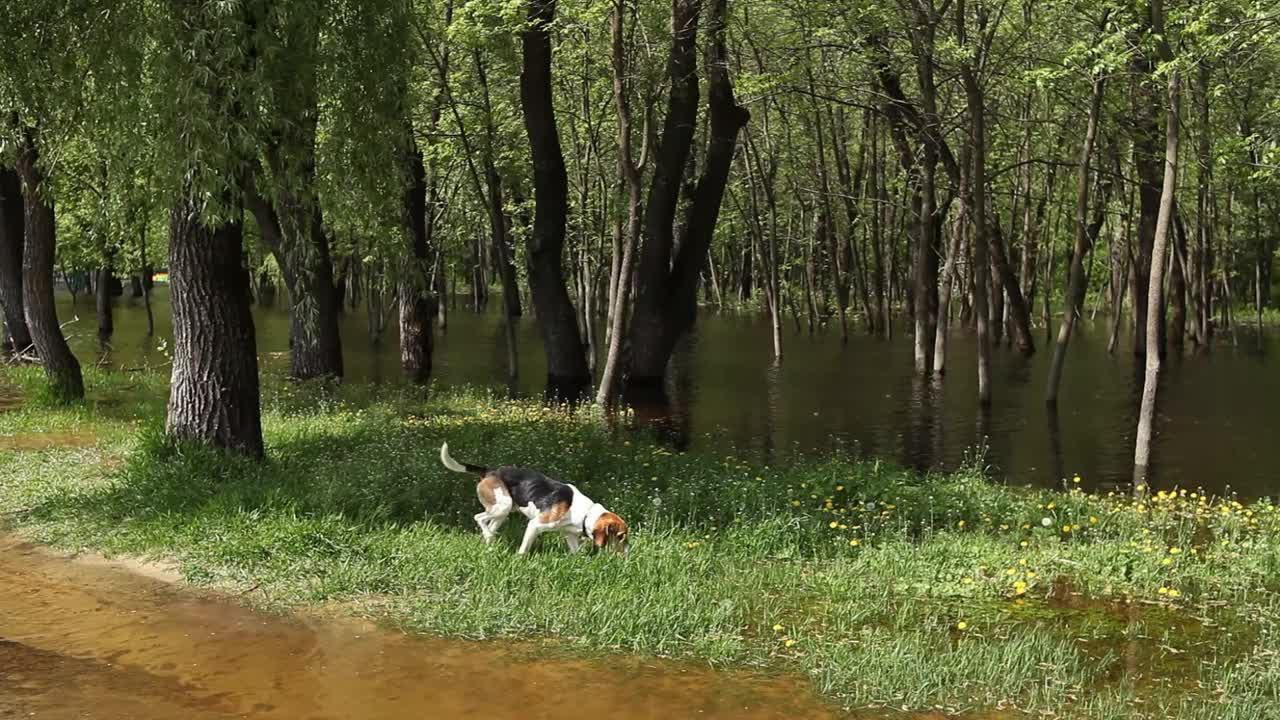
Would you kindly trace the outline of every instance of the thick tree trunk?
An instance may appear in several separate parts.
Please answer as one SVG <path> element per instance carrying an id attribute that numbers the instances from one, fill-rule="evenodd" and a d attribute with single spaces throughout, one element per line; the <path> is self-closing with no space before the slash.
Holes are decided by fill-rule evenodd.
<path id="1" fill-rule="evenodd" d="M 0 308 L 3 312 L 5 335 L 0 338 L 0 345 L 8 348 L 15 354 L 32 353 L 32 339 L 24 316 L 23 283 L 24 208 L 21 179 L 16 171 L 0 165 Z"/>
<path id="2" fill-rule="evenodd" d="M 248 279 L 241 261 L 242 223 L 228 221 L 212 229 L 202 223 L 192 191 L 188 190 L 171 213 L 169 248 L 170 292 L 174 332 L 173 367 L 165 433 L 173 439 L 198 442 L 260 458 L 264 452 L 260 417 L 258 372 L 254 325 L 250 310 Z"/>
<path id="3" fill-rule="evenodd" d="M 646 204 L 639 263 L 636 275 L 636 300 L 631 329 L 631 377 L 651 379 L 663 377 L 667 362 L 665 308 L 668 290 L 667 283 L 674 246 L 675 222 L 682 180 L 685 174 L 697 120 L 699 97 L 697 69 L 697 36 L 702 0 L 672 0 L 672 36 L 667 65 L 670 84 L 666 116 L 656 156 L 656 164 Z"/>
<path id="4" fill-rule="evenodd" d="M 403 225 L 406 243 L 404 266 L 397 285 L 401 363 L 402 372 L 409 381 L 419 385 L 429 382 L 432 370 L 433 336 L 432 320 L 434 315 L 433 298 L 430 289 L 432 280 L 430 242 L 428 234 L 428 213 L 426 174 L 422 152 L 414 145 L 410 152 L 409 161 L 410 181 L 402 200 Z"/>
<path id="5" fill-rule="evenodd" d="M 591 381 L 574 308 L 565 283 L 562 265 L 563 247 L 566 233 L 568 182 L 557 126 L 553 102 L 551 24 L 555 18 L 556 0 L 528 0 L 528 26 L 522 33 L 521 108 L 532 154 L 535 203 L 535 217 L 527 248 L 530 292 L 542 333 L 547 362 L 547 393 L 549 397 L 571 401 L 578 399 Z"/>
<path id="6" fill-rule="evenodd" d="M 1158 385 L 1161 366 L 1161 332 L 1163 325 L 1163 278 L 1166 250 L 1174 216 L 1179 140 L 1180 75 L 1178 69 L 1171 67 L 1168 71 L 1168 96 L 1165 162 L 1162 190 L 1152 251 L 1147 301 L 1146 349 L 1144 387 L 1140 408 L 1135 450 L 1135 478 L 1144 476 L 1149 465 Z M 1153 14 L 1156 19 L 1156 30 L 1163 36 L 1163 26 L 1160 0 L 1153 0 Z"/>
<path id="7" fill-rule="evenodd" d="M 68 346 L 58 321 L 54 297 L 53 270 L 56 253 L 56 226 L 53 202 L 46 194 L 33 129 L 24 128 L 18 148 L 16 168 L 23 185 L 24 213 L 24 244 L 22 256 L 22 284 L 24 317 L 34 345 L 48 377 L 52 397 L 61 402 L 70 402 L 84 398 L 84 388 L 80 364 Z"/>
<path id="8" fill-rule="evenodd" d="M 1056 403 L 1066 353 L 1076 322 L 1082 310 L 1087 288 L 1085 280 L 1084 262 L 1103 220 L 1106 201 L 1105 194 L 1099 197 L 1095 217 L 1096 225 L 1088 225 L 1088 202 L 1090 187 L 1090 174 L 1089 165 L 1097 137 L 1101 106 L 1105 85 L 1105 77 L 1097 75 L 1093 81 L 1085 139 L 1082 144 L 1077 172 L 1076 222 L 1074 247 L 1070 268 L 1064 313 L 1051 361 L 1046 392 L 1046 402 L 1051 405 Z"/>
<path id="9" fill-rule="evenodd" d="M 664 242 L 668 245 L 642 257 L 639 277 L 652 283 L 646 293 L 643 285 L 637 298 L 631 340 L 633 355 L 632 377 L 653 380 L 661 378 L 677 342 L 695 323 L 698 278 L 712 241 L 730 171 L 739 133 L 749 120 L 749 113 L 736 102 L 728 73 L 726 34 L 727 0 L 713 0 L 708 31 L 710 50 L 707 63 L 709 133 L 702 172 L 694 189 L 684 222 L 678 250 L 668 274 L 664 267 L 671 254 L 671 228 L 646 228 L 645 242 Z M 676 61 L 676 47 L 680 42 L 678 32 L 674 38 L 671 64 L 673 82 L 683 64 Z M 668 127 L 664 132 L 663 148 L 660 152 L 654 187 L 658 191 L 657 177 L 663 166 Z M 697 81 L 694 75 L 691 92 L 695 106 L 691 118 L 696 120 Z M 689 0 L 676 0 L 673 12 Z M 691 57 L 688 71 L 696 71 Z M 678 104 L 673 91 L 672 106 Z M 675 211 L 673 196 L 670 213 Z M 649 203 L 655 202 L 651 191 Z"/>

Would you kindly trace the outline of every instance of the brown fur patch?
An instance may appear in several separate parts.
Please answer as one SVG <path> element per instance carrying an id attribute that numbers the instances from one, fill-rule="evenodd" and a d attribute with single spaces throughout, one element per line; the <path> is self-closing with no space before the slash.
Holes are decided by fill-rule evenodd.
<path id="1" fill-rule="evenodd" d="M 497 504 L 496 497 L 499 492 L 503 494 L 508 494 L 504 483 L 495 475 L 485 475 L 479 482 L 477 486 L 477 496 L 483 507 L 488 510 Z"/>
<path id="2" fill-rule="evenodd" d="M 615 548 L 626 548 L 628 529 L 622 518 L 612 512 L 605 512 L 596 522 L 592 531 L 592 536 L 595 547 L 600 548 L 610 547 Z"/>
<path id="3" fill-rule="evenodd" d="M 563 501 L 557 503 L 547 510 L 539 514 L 538 520 L 545 524 L 553 523 L 559 521 L 569 510 L 571 502 L 567 501 Z"/>

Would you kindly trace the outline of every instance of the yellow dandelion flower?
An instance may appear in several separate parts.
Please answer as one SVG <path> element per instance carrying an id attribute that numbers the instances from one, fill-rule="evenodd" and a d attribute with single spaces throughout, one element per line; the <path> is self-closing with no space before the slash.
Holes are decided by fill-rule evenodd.
<path id="1" fill-rule="evenodd" d="M 1157 591 L 1159 595 L 1166 595 L 1169 593 L 1169 589 L 1166 587 L 1161 586 Z"/>
<path id="2" fill-rule="evenodd" d="M 780 624 L 777 624 L 773 625 L 772 630 L 776 632 L 784 630 L 784 626 Z"/>
<path id="3" fill-rule="evenodd" d="M 1078 474 L 1072 478 L 1072 482 L 1076 484 L 1082 483 L 1081 482 L 1081 478 Z"/>
<path id="4" fill-rule="evenodd" d="M 1172 560 L 1169 558 L 1164 558 L 1161 562 L 1161 564 L 1167 566 L 1172 564 Z"/>
<path id="5" fill-rule="evenodd" d="M 1064 533 L 1069 533 L 1073 530 L 1071 525 L 1064 525 L 1062 529 L 1063 534 Z"/>
<path id="6" fill-rule="evenodd" d="M 1029 546 L 1029 542 L 1024 540 L 1020 542 L 1020 547 L 1025 548 Z"/>
<path id="7" fill-rule="evenodd" d="M 1019 580 L 1014 583 L 1014 593 L 1020 595 L 1025 594 L 1027 587 L 1026 582 Z"/>
<path id="8" fill-rule="evenodd" d="M 967 622 L 961 621 L 957 623 L 956 628 L 961 631 L 967 630 L 968 626 Z"/>
<path id="9" fill-rule="evenodd" d="M 1170 554 L 1177 554 L 1181 553 L 1181 549 L 1180 548 L 1175 546 L 1170 548 L 1169 551 Z"/>
<path id="10" fill-rule="evenodd" d="M 794 507 L 799 507 L 802 503 L 798 500 L 792 500 L 790 504 Z"/>
<path id="11" fill-rule="evenodd" d="M 1089 519 L 1090 524 L 1097 524 L 1099 521 L 1097 517 L 1093 516 L 1092 515 Z"/>
<path id="12" fill-rule="evenodd" d="M 843 485 L 839 485 L 836 487 L 836 491 L 842 491 L 844 490 L 844 486 Z"/>
<path id="13" fill-rule="evenodd" d="M 1180 596 L 1180 591 L 1173 589 L 1168 589 L 1168 596 L 1172 598 L 1176 598 Z"/>
<path id="14" fill-rule="evenodd" d="M 852 539 L 848 542 L 850 546 L 856 546 L 860 545 L 860 540 L 858 539 Z"/>
<path id="15" fill-rule="evenodd" d="M 958 527 L 960 528 L 964 528 L 966 524 L 966 521 L 962 520 L 961 519 L 958 523 Z"/>
<path id="16" fill-rule="evenodd" d="M 786 648 L 790 648 L 794 646 L 796 643 L 796 641 L 792 639 L 789 639 L 785 640 L 784 645 Z"/>
<path id="17" fill-rule="evenodd" d="M 973 584 L 974 580 L 972 578 L 966 577 L 962 579 L 962 584 Z"/>

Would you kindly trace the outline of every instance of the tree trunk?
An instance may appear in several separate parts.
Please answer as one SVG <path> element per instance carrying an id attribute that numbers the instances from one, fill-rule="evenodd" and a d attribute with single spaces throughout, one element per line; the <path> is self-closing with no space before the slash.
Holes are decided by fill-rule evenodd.
<path id="1" fill-rule="evenodd" d="M 610 297 L 608 345 L 605 365 L 601 375 L 596 398 L 597 403 L 603 405 L 610 401 L 621 372 L 621 352 L 626 329 L 631 271 L 636 241 L 640 231 L 642 182 L 640 168 L 633 157 L 632 144 L 632 116 L 627 81 L 627 59 L 624 38 L 624 22 L 625 0 L 615 0 L 610 22 L 613 77 L 612 88 L 618 122 L 617 141 L 619 173 L 625 187 L 627 202 L 627 219 L 625 229 L 619 227 L 615 233 L 618 237 L 614 244 L 612 292 Z"/>
<path id="2" fill-rule="evenodd" d="M 154 317 L 151 300 L 151 292 L 154 284 L 153 277 L 153 270 L 148 259 L 146 239 L 146 224 L 144 220 L 141 228 L 140 237 L 140 253 L 142 261 L 140 271 L 140 284 L 147 321 L 147 337 L 154 337 Z"/>
<path id="3" fill-rule="evenodd" d="M 0 166 L 0 302 L 6 333 L 0 340 L 0 345 L 5 346 L 16 355 L 31 353 L 32 341 L 24 315 L 23 282 L 24 207 L 22 193 L 22 182 L 17 172 L 11 168 Z"/>
<path id="4" fill-rule="evenodd" d="M 1171 346 L 1181 349 L 1184 345 L 1187 323 L 1187 304 L 1186 300 L 1188 283 L 1187 262 L 1187 242 L 1185 225 L 1178 207 L 1175 203 L 1172 233 L 1171 271 L 1172 275 L 1169 281 L 1170 328 L 1165 331 Z"/>
<path id="5" fill-rule="evenodd" d="M 972 174 L 969 191 L 972 199 L 973 243 L 975 249 L 976 295 L 977 341 L 977 366 L 978 398 L 980 405 L 985 406 L 991 404 L 990 371 L 991 342 L 988 334 L 987 281 L 989 272 L 986 201 L 986 145 L 985 96 L 974 66 L 966 65 L 960 69 L 966 93 L 970 119 L 970 142 L 972 146 Z M 980 21 L 978 31 L 979 36 L 984 32 L 985 24 Z M 956 12 L 963 13 L 963 6 Z"/>
<path id="6" fill-rule="evenodd" d="M 107 260 L 97 273 L 96 302 L 96 311 L 98 323 L 98 334 L 99 340 L 104 342 L 110 339 L 114 331 L 113 313 L 111 289 L 113 274 L 110 260 Z"/>
<path id="7" fill-rule="evenodd" d="M 259 404 L 259 384 L 254 325 L 250 310 L 248 276 L 242 264 L 242 223 L 227 221 L 212 229 L 200 221 L 197 199 L 189 188 L 171 213 L 169 249 L 170 290 L 174 333 L 173 365 L 165 433 L 173 439 L 203 443 L 261 459 L 264 453 Z"/>
<path id="8" fill-rule="evenodd" d="M 431 267 L 432 258 L 428 225 L 429 208 L 425 166 L 422 151 L 413 143 L 408 160 L 410 180 L 402 199 L 403 224 L 406 243 L 405 261 L 397 286 L 401 363 L 402 372 L 410 382 L 421 385 L 428 383 L 432 372 L 433 334 L 432 321 L 434 316 L 433 297 L 430 291 L 433 278 Z"/>
<path id="9" fill-rule="evenodd" d="M 23 185 L 25 239 L 22 256 L 22 274 L 23 308 L 26 324 L 49 381 L 52 397 L 61 403 L 83 399 L 84 389 L 80 364 L 68 346 L 58 321 L 54 297 L 53 270 L 56 253 L 56 224 L 52 198 L 47 195 L 33 129 L 24 127 L 18 147 L 16 168 Z"/>
<path id="10" fill-rule="evenodd" d="M 1160 162 L 1158 156 L 1158 127 L 1157 120 L 1158 102 L 1146 81 L 1154 78 L 1155 67 L 1149 58 L 1137 57 L 1132 62 L 1134 75 L 1132 94 L 1134 114 L 1134 163 L 1137 173 L 1139 188 L 1139 215 L 1137 237 L 1138 241 L 1133 266 L 1134 274 L 1131 289 L 1134 312 L 1134 354 L 1141 357 L 1146 351 L 1146 334 L 1150 271 L 1156 264 L 1153 258 L 1153 249 L 1161 197 Z M 1163 329 L 1159 336 L 1161 342 L 1157 347 L 1163 347 Z"/>
<path id="11" fill-rule="evenodd" d="M 1149 465 L 1158 384 L 1161 367 L 1161 331 L 1163 324 L 1163 278 L 1166 249 L 1174 214 L 1179 144 L 1180 75 L 1178 68 L 1168 68 L 1168 96 L 1165 162 L 1162 191 L 1152 251 L 1147 301 L 1146 349 L 1144 387 L 1140 409 L 1135 452 L 1135 477 L 1144 476 Z M 1152 7 L 1155 29 L 1162 43 L 1166 59 L 1172 59 L 1164 39 L 1161 0 L 1153 0 Z"/>
<path id="12" fill-rule="evenodd" d="M 578 399 L 591 381 L 573 305 L 568 293 L 562 267 L 562 256 L 566 230 L 568 183 L 553 104 L 551 24 L 555 18 L 556 0 L 528 0 L 528 26 L 522 33 L 521 108 L 532 154 L 535 203 L 535 219 L 528 243 L 529 282 L 531 295 L 543 337 L 547 363 L 547 393 L 549 397 L 572 401 Z"/>
<path id="13" fill-rule="evenodd" d="M 1046 402 L 1051 405 L 1056 404 L 1063 366 L 1068 345 L 1076 323 L 1082 309 L 1087 289 L 1084 270 L 1084 260 L 1103 221 L 1106 201 L 1105 194 L 1099 197 L 1095 219 L 1096 225 L 1087 226 L 1090 177 L 1089 163 L 1093 153 L 1097 135 L 1103 95 L 1105 88 L 1105 77 L 1097 74 L 1093 80 L 1086 133 L 1081 149 L 1077 173 L 1076 223 L 1074 248 L 1070 268 L 1064 313 L 1051 361 L 1046 392 Z"/>

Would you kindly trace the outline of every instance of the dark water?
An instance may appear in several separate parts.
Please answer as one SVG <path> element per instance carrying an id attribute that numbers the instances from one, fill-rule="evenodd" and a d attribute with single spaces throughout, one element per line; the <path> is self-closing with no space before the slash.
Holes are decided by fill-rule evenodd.
<path id="1" fill-rule="evenodd" d="M 1049 354 L 1042 334 L 1037 354 L 1027 360 L 1003 347 L 994 353 L 992 409 L 984 415 L 976 404 L 975 345 L 966 333 L 955 333 L 949 349 L 949 373 L 941 384 L 914 377 L 910 337 L 881 341 L 854 332 L 845 346 L 834 328 L 813 337 L 784 329 L 785 361 L 773 368 L 769 325 L 764 317 L 706 315 L 676 358 L 667 386 L 677 427 L 691 436 L 693 446 L 730 445 L 769 461 L 792 452 L 817 452 L 842 447 L 920 468 L 954 468 L 981 447 L 986 463 L 1010 482 L 1050 486 L 1079 473 L 1086 488 L 1122 487 L 1131 481 L 1133 443 L 1142 369 L 1127 347 L 1107 355 L 1105 323 L 1085 324 L 1070 347 L 1057 414 L 1048 413 L 1042 400 Z M 1226 335 L 1210 351 L 1171 356 L 1165 361 L 1151 479 L 1154 487 L 1196 487 L 1254 497 L 1280 493 L 1280 362 L 1275 355 L 1277 336 L 1240 333 L 1238 347 Z M 450 313 L 448 332 L 438 338 L 435 375 L 441 383 L 506 387 L 506 355 L 500 307 L 496 301 L 481 315 L 461 307 Z M 172 335 L 164 288 L 157 288 L 155 339 L 147 339 L 141 304 L 126 298 L 119 301 L 112 349 L 104 361 L 115 368 L 167 363 L 158 343 Z M 369 344 L 365 311 L 357 309 L 342 319 L 346 372 L 352 381 L 397 382 L 398 351 L 393 320 L 380 346 Z M 287 368 L 288 320 L 284 306 L 254 308 L 259 346 L 268 367 Z M 520 393 L 539 396 L 546 369 L 534 320 L 526 318 L 520 323 Z M 100 361 L 93 307 L 83 299 L 77 307 L 63 296 L 58 311 L 63 323 L 78 314 L 81 320 L 66 328 L 82 362 Z"/>

